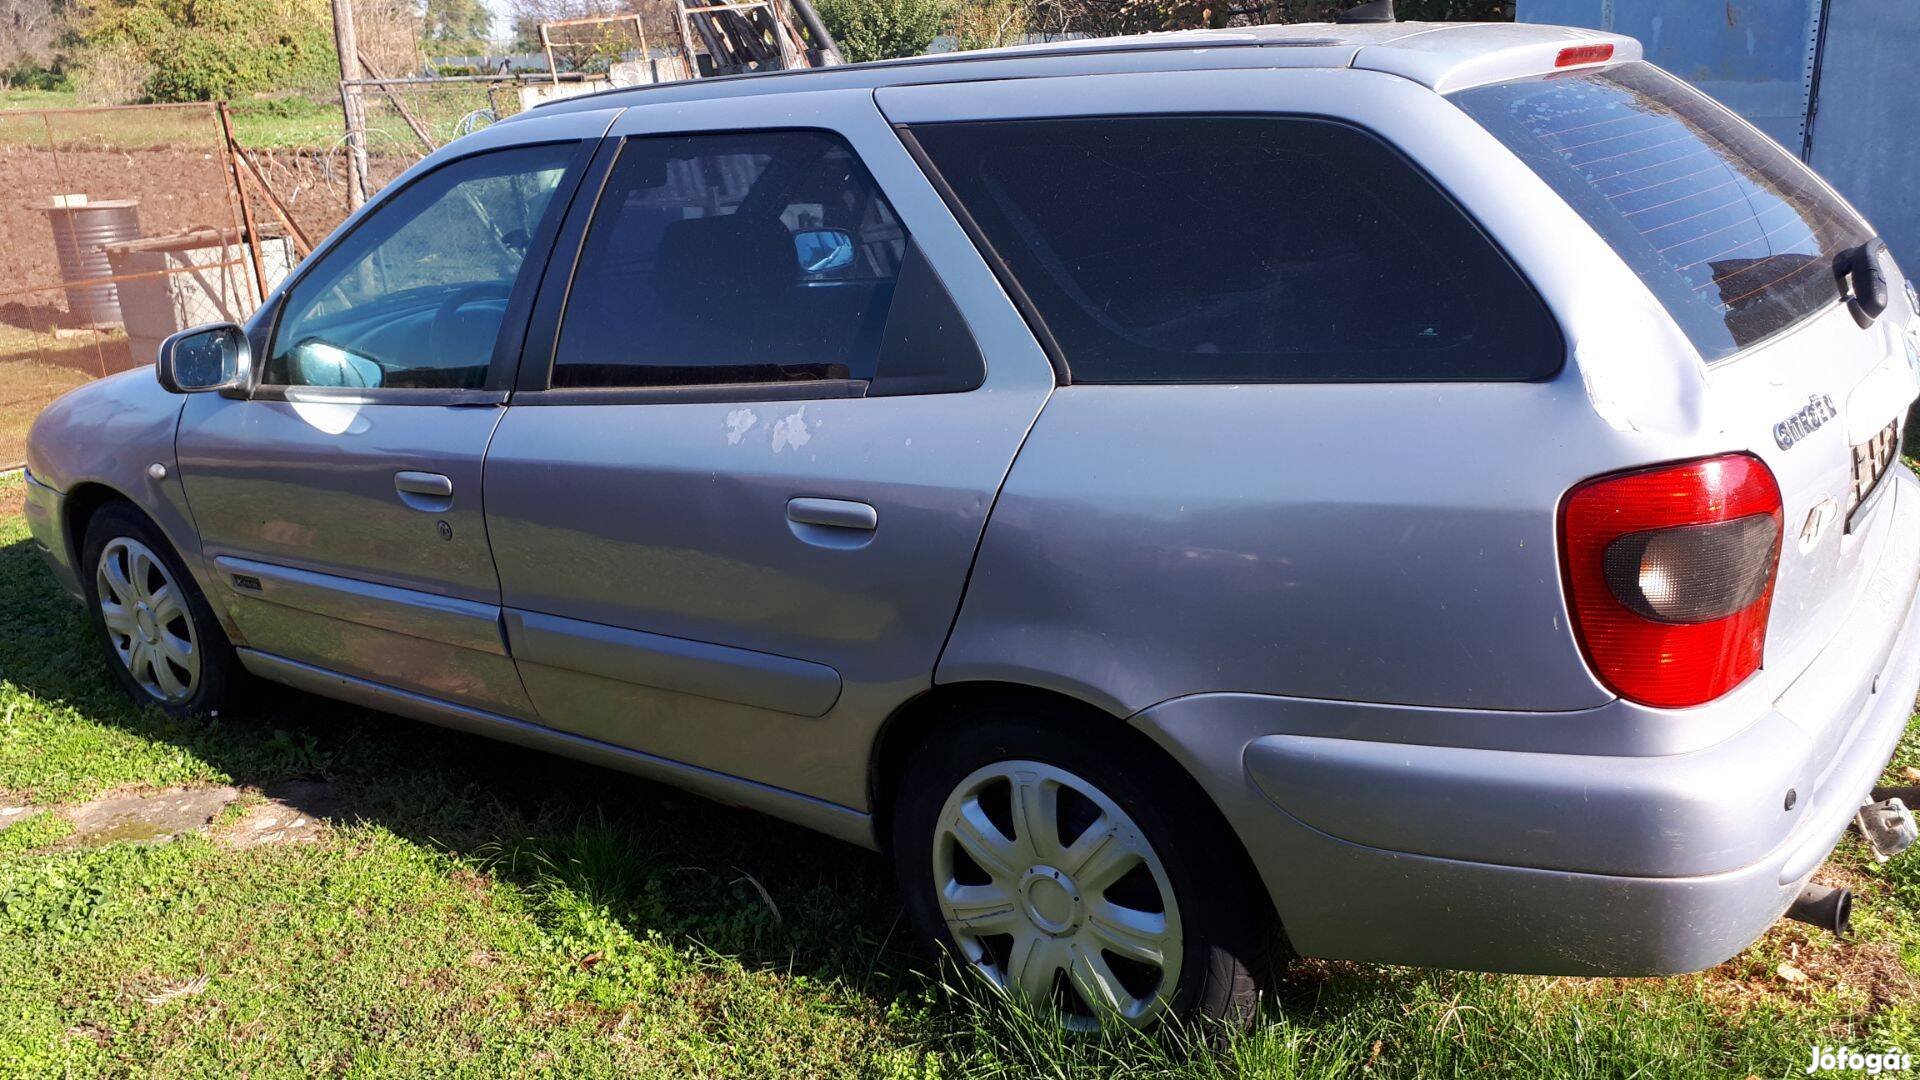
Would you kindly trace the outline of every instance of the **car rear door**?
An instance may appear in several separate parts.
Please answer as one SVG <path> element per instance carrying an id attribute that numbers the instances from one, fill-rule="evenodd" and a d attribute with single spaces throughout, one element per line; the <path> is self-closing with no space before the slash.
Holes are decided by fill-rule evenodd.
<path id="1" fill-rule="evenodd" d="M 929 686 L 994 495 L 1053 384 L 1052 368 L 1006 295 L 863 90 L 839 90 L 712 100 L 628 111 L 610 133 L 616 153 L 592 207 L 582 198 L 560 236 L 561 257 L 581 252 L 571 282 L 550 274 L 530 328 L 519 387 L 487 458 L 484 500 L 513 656 L 543 723 L 575 734 L 863 809 L 874 732 L 894 707 Z"/>
<path id="2" fill-rule="evenodd" d="M 611 114 L 533 121 L 473 137 L 395 183 L 394 191 L 349 223 L 299 270 L 255 334 L 256 385 L 238 396 L 193 395 L 185 406 L 178 433 L 178 462 L 204 551 L 209 598 L 224 612 L 250 667 L 305 666 L 513 715 L 532 714 L 499 630 L 499 593 L 481 511 L 481 464 L 507 395 L 520 338 L 558 222 Z"/>

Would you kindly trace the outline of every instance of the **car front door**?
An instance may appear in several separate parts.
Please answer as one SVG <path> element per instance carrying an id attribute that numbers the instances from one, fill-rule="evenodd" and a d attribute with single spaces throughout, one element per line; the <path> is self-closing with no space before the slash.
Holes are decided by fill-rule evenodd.
<path id="1" fill-rule="evenodd" d="M 303 665 L 516 716 L 531 714 L 500 632 L 498 582 L 490 559 L 480 501 L 482 460 L 510 388 L 519 339 L 566 202 L 610 116 L 564 117 L 538 142 L 485 132 L 396 182 L 394 193 L 344 227 L 295 277 L 255 335 L 256 383 L 241 395 L 194 395 L 186 405 L 178 435 L 178 458 L 186 493 L 202 539 L 209 598 L 223 610 L 250 667 Z"/>
<path id="2" fill-rule="evenodd" d="M 579 251 L 570 283 L 550 274 L 530 326 L 519 391 L 495 435 L 486 468 L 487 517 L 513 655 L 545 725 L 854 809 L 865 809 L 868 756 L 876 730 L 893 708 L 929 686 L 994 495 L 1054 382 L 1048 360 L 974 248 L 864 91 L 821 91 L 630 110 L 610 133 L 618 147 L 591 215 L 576 206 L 556 249 Z"/>

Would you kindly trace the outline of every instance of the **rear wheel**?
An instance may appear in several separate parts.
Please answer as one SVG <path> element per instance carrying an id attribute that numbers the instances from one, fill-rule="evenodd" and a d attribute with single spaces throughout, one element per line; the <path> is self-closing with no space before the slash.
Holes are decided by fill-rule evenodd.
<path id="1" fill-rule="evenodd" d="M 128 503 L 112 503 L 100 509 L 88 523 L 83 546 L 83 576 L 90 617 L 117 680 L 136 700 L 151 703 L 177 715 L 217 711 L 227 705 L 242 674 L 237 658 L 199 589 L 157 527 Z"/>
<path id="2" fill-rule="evenodd" d="M 1056 1009 L 1067 1027 L 1091 1028 L 1110 1020 L 1146 1027 L 1170 1015 L 1246 1020 L 1257 1003 L 1256 971 L 1268 929 L 1265 901 L 1220 818 L 1189 779 L 1139 745 L 1135 732 L 1073 718 L 1039 724 L 995 717 L 917 749 L 907 766 L 894 819 L 894 854 L 907 904 L 924 934 L 997 988 Z"/>

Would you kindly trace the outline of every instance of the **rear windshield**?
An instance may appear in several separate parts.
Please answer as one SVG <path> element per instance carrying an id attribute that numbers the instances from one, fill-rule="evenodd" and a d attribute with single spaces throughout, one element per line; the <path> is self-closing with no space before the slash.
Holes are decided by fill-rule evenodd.
<path id="1" fill-rule="evenodd" d="M 1556 74 L 1464 90 L 1452 100 L 1522 158 L 1612 245 L 1656 295 L 1708 361 L 1718 360 L 1789 327 L 1842 298 L 1833 268 L 1836 254 L 1869 240 L 1872 231 L 1800 162 L 1715 102 L 1649 64 L 1633 63 L 1611 68 Z"/>

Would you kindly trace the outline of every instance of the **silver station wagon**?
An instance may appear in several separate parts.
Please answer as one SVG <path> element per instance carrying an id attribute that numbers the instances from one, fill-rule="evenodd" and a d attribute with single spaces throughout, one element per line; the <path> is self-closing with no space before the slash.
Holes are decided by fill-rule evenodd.
<path id="1" fill-rule="evenodd" d="M 1147 36 L 627 89 L 549 104 L 456 141 L 420 163 L 339 228 L 250 322 L 176 334 L 156 367 L 72 391 L 33 428 L 27 512 L 59 580 L 84 601 L 128 690 L 176 713 L 219 709 L 249 676 L 630 771 L 889 853 L 920 930 L 997 985 L 1058 1005 L 1071 1023 L 1243 1014 L 1270 953 L 1516 972 L 1683 973 L 1728 959 L 1786 912 L 1839 924 L 1848 899 L 1808 883 L 1870 794 L 1912 711 L 1920 678 L 1920 486 L 1897 459 L 1902 420 L 1919 390 L 1914 297 L 1869 223 L 1795 158 L 1614 35 L 1539 26 L 1357 23 Z M 1911 819 L 1886 801 L 1865 806 L 1887 851 Z"/>

